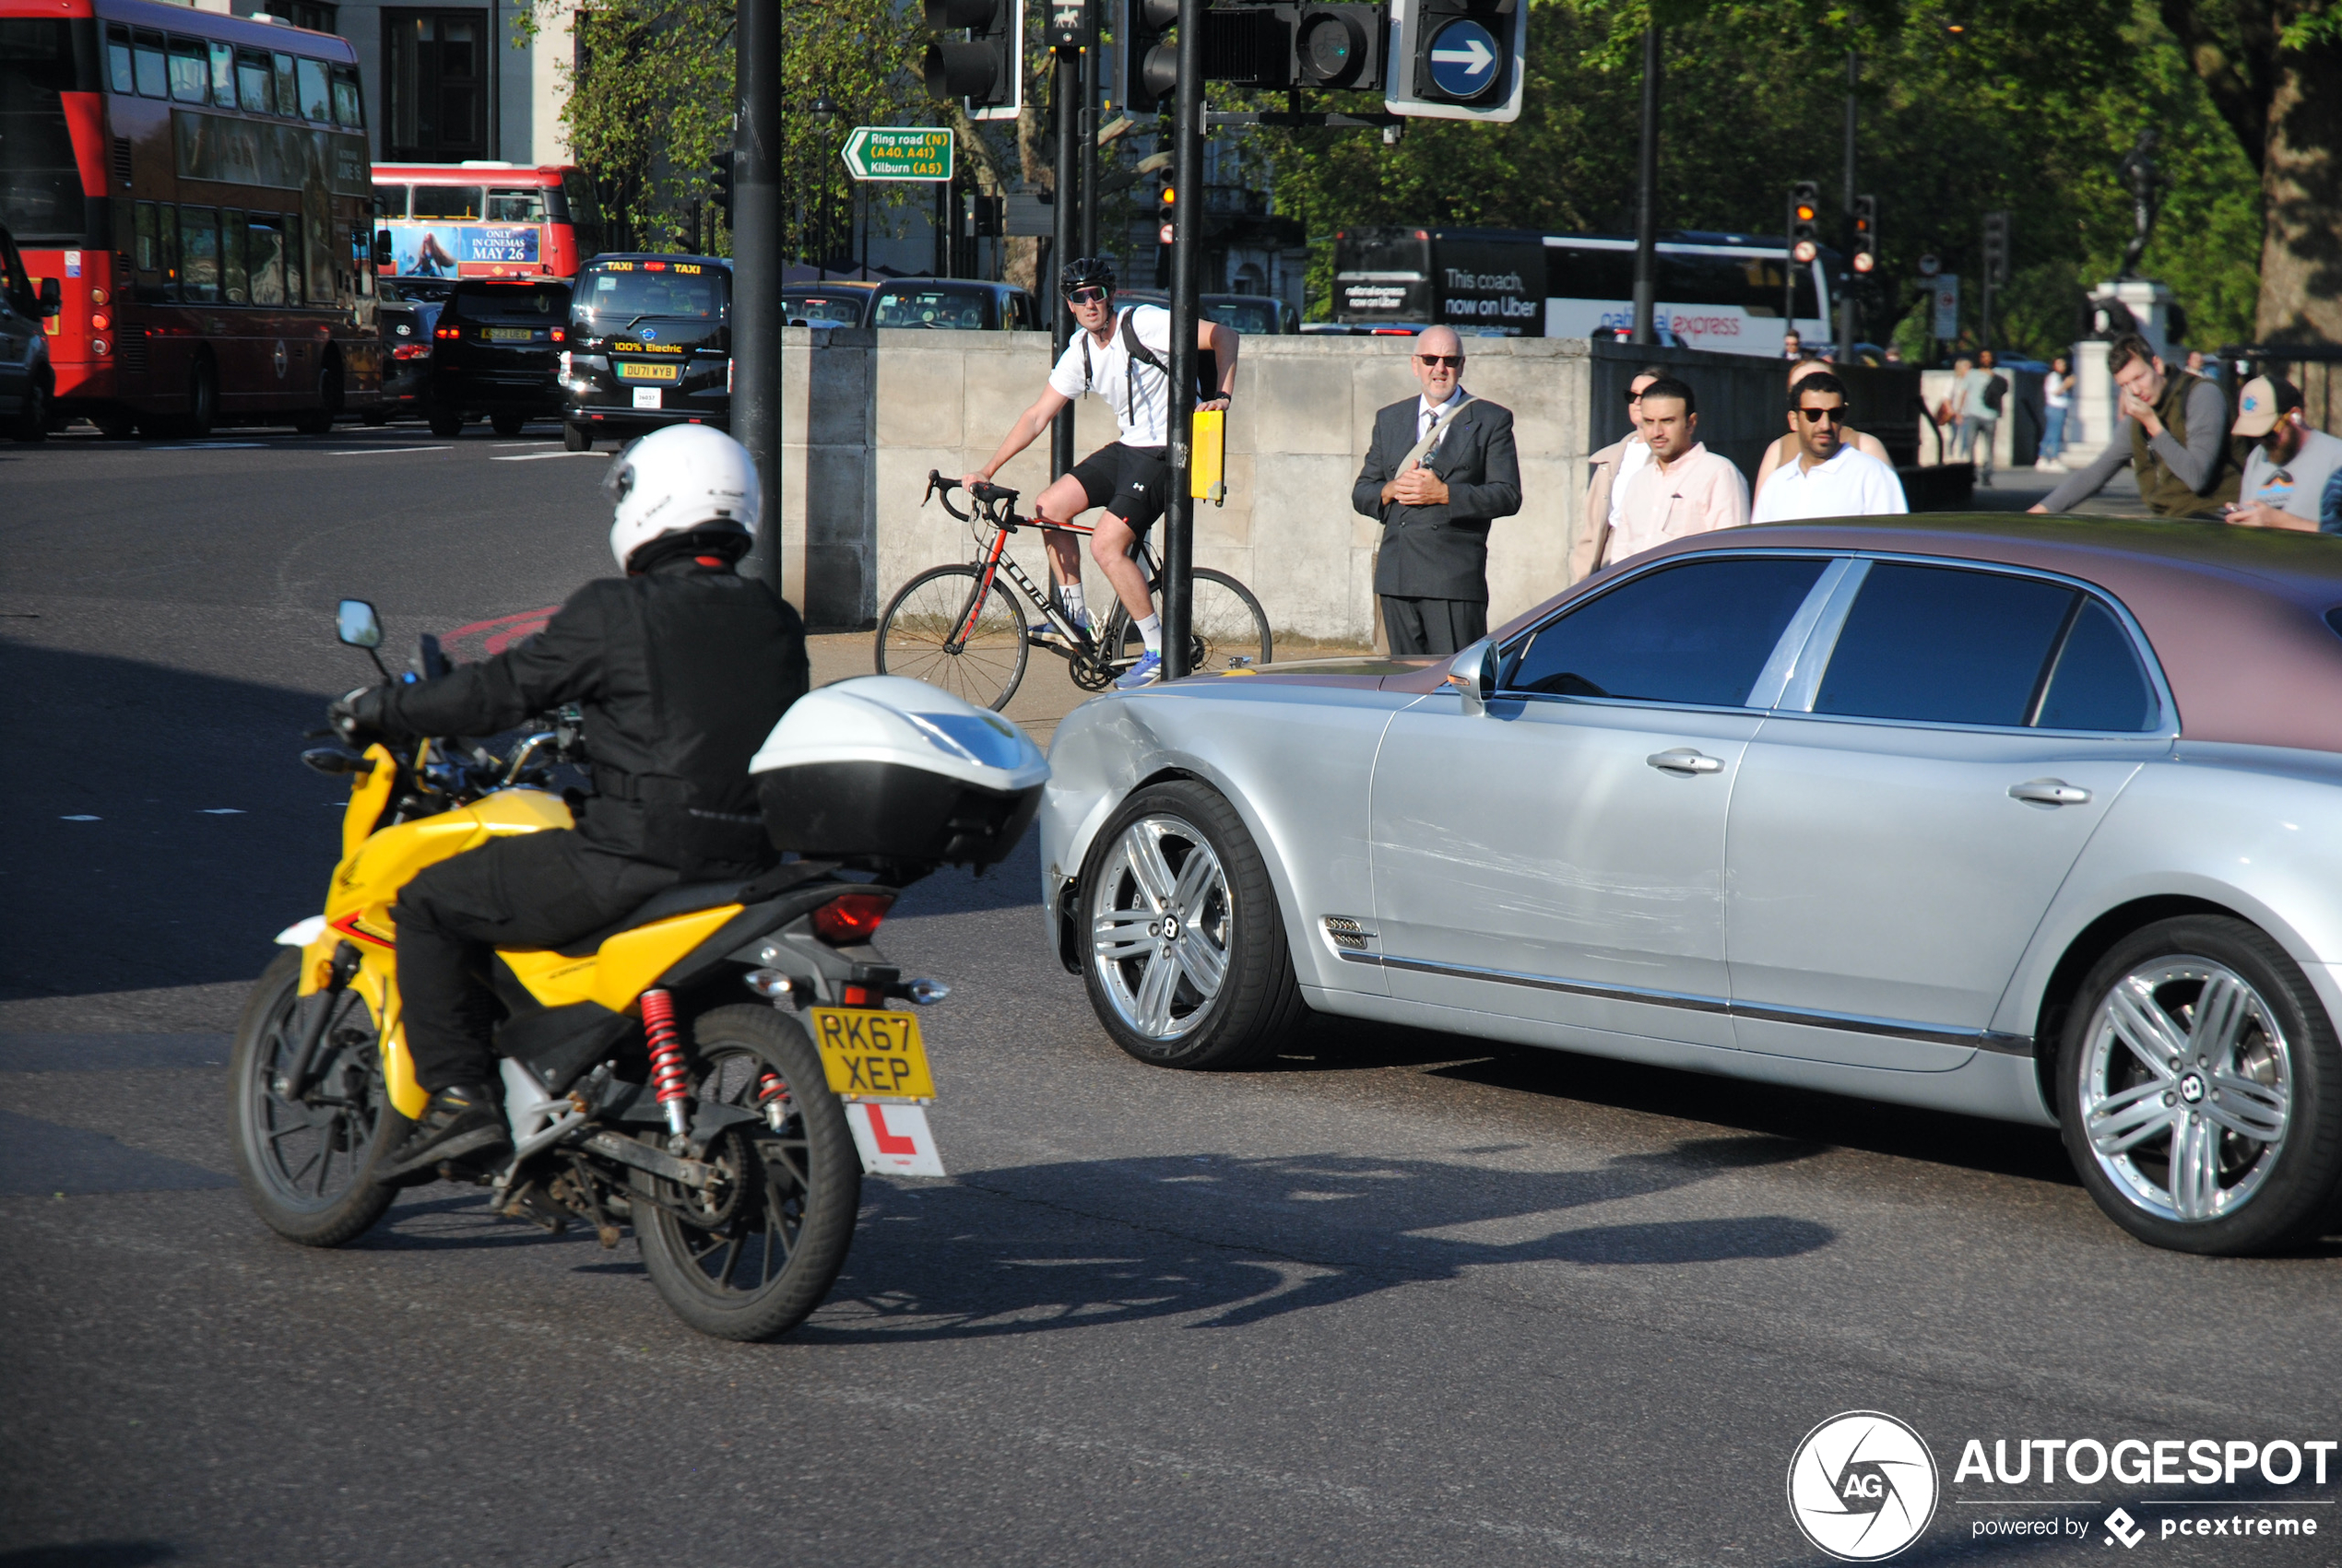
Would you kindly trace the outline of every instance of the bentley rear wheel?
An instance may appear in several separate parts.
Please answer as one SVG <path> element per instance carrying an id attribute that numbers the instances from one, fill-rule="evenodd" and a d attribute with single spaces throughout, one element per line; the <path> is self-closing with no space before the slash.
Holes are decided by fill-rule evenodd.
<path id="1" fill-rule="evenodd" d="M 1087 952 L 1084 973 L 1094 1010 L 1115 1041 L 1133 1056 L 1153 1065 L 1196 1069 L 1240 1067 L 1269 1054 L 1296 1025 L 1304 1010 L 1274 890 L 1263 859 L 1239 816 L 1224 797 L 1201 784 L 1182 779 L 1139 791 L 1108 822 L 1094 844 L 1079 885 Z"/>
<path id="2" fill-rule="evenodd" d="M 2232 917 L 2188 916 L 2151 925 L 2117 945 L 2092 971 L 2070 1017 L 2060 1056 L 2061 1114 L 2069 1155 L 2094 1198 L 2120 1225 L 2152 1244 L 2197 1253 L 2237 1256 L 2285 1247 L 2314 1234 L 2328 1218 L 2342 1174 L 2342 1057 L 2333 1026 L 2299 967 L 2265 933 Z"/>

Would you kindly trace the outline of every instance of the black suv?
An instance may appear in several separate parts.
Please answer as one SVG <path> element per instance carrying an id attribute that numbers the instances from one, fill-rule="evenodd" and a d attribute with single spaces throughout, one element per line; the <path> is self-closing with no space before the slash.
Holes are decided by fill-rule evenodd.
<path id="1" fill-rule="evenodd" d="M 697 422 L 727 429 L 730 398 L 729 312 L 732 263 L 720 258 L 686 254 L 605 253 L 584 265 L 575 278 L 562 374 L 564 445 L 582 452 L 605 436 L 621 439 L 668 425 Z"/>
<path id="2" fill-rule="evenodd" d="M 456 282 L 432 327 L 432 354 L 428 415 L 432 433 L 444 438 L 458 435 L 467 418 L 486 413 L 499 435 L 515 435 L 527 419 L 555 417 L 562 410 L 559 367 L 568 326 L 571 287 L 549 280 L 466 278 Z"/>

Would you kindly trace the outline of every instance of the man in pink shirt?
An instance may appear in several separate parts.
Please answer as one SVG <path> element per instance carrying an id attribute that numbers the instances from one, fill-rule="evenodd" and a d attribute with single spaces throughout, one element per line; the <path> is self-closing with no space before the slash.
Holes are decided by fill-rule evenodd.
<path id="1" fill-rule="evenodd" d="M 1746 525 L 1750 517 L 1750 489 L 1735 465 L 1697 442 L 1696 400 L 1691 387 L 1669 376 L 1644 388 L 1639 406 L 1641 429 L 1652 459 L 1627 481 L 1618 520 L 1603 551 L 1600 567 L 1618 563 L 1668 541 L 1703 532 Z"/>

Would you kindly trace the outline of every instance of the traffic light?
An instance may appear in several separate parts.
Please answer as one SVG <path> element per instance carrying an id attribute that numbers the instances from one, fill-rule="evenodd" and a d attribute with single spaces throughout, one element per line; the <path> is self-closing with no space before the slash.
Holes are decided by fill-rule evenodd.
<path id="1" fill-rule="evenodd" d="M 1386 109 L 1398 115 L 1499 122 L 1517 121 L 1522 102 L 1528 0 L 1403 0 L 1393 8 L 1391 56 L 1385 94 Z"/>
<path id="2" fill-rule="evenodd" d="M 1819 253 L 1818 211 L 1818 184 L 1812 181 L 1800 181 L 1792 185 L 1789 210 L 1789 229 L 1790 254 L 1798 265 L 1810 264 Z"/>
<path id="3" fill-rule="evenodd" d="M 1851 218 L 1853 233 L 1851 266 L 1856 275 L 1867 275 L 1873 271 L 1877 263 L 1877 201 L 1875 195 L 1858 195 L 1855 199 Z"/>
<path id="4" fill-rule="evenodd" d="M 1372 88 L 1384 85 L 1381 42 L 1388 30 L 1385 6 L 1370 4 L 1332 4 L 1297 6 L 1292 41 L 1292 85 L 1313 88 Z"/>
<path id="5" fill-rule="evenodd" d="M 1167 36 L 1177 21 L 1178 0 L 1127 0 L 1124 27 L 1118 29 L 1117 54 L 1123 79 L 1118 104 L 1125 112 L 1138 114 L 1163 113 L 1176 92 L 1177 69 L 1176 42 Z"/>
<path id="6" fill-rule="evenodd" d="M 2009 215 L 2005 211 L 1985 213 L 1983 222 L 1983 268 L 1987 280 L 1996 286 L 2007 283 L 2009 277 L 2010 251 L 2010 230 Z"/>
<path id="7" fill-rule="evenodd" d="M 934 34 L 965 32 L 965 38 L 931 38 L 924 57 L 923 71 L 928 95 L 941 101 L 959 97 L 971 119 L 1015 119 L 1022 106 L 1023 0 L 924 0 L 924 24 Z"/>
<path id="8" fill-rule="evenodd" d="M 714 165 L 710 177 L 710 204 L 722 213 L 727 229 L 733 225 L 734 205 L 733 166 L 731 159 L 727 156 Z"/>
<path id="9" fill-rule="evenodd" d="M 1174 242 L 1174 228 L 1176 217 L 1176 192 L 1167 171 L 1157 177 L 1159 181 L 1155 207 L 1157 217 L 1159 243 L 1166 247 Z"/>

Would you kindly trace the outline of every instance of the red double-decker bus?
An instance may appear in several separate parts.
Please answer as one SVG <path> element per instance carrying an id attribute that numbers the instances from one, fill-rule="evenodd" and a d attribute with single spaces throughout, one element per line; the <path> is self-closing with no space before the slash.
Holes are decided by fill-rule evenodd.
<path id="1" fill-rule="evenodd" d="M 110 434 L 206 434 L 216 422 L 289 419 L 306 432 L 328 430 L 337 412 L 379 395 L 381 347 L 375 323 L 371 181 L 360 79 L 350 45 L 336 36 L 146 0 L 0 0 L 0 218 L 17 237 L 29 273 L 60 279 L 64 310 L 46 323 L 57 413 L 87 416 Z"/>
<path id="2" fill-rule="evenodd" d="M 522 166 L 505 162 L 469 161 L 456 164 L 377 164 L 373 171 L 379 222 L 393 239 L 387 273 L 404 280 L 471 277 L 549 277 L 567 279 L 602 248 L 601 222 L 592 183 L 581 169 L 564 166 Z"/>

